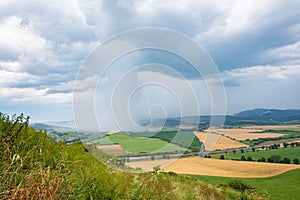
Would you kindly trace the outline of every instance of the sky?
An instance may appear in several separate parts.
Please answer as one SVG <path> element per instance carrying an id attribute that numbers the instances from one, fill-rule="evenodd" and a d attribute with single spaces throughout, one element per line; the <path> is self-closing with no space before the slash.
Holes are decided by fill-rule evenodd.
<path id="1" fill-rule="evenodd" d="M 204 48 L 216 65 L 222 77 L 226 94 L 226 113 L 231 114 L 248 109 L 259 108 L 300 109 L 300 2 L 296 0 L 234 1 L 182 0 L 172 1 L 146 0 L 140 1 L 136 0 L 70 0 L 66 1 L 56 0 L 48 1 L 26 0 L 21 1 L 13 0 L 0 0 L 0 112 L 11 114 L 22 113 L 31 117 L 31 121 L 61 121 L 73 119 L 73 88 L 79 69 L 91 51 L 103 42 L 114 35 L 131 29 L 149 27 L 158 27 L 170 29 L 183 33 L 194 40 Z M 167 54 L 154 52 L 143 52 L 143 58 L 152 57 L 163 64 L 170 65 L 181 73 L 185 74 L 195 88 L 201 90 L 201 94 L 197 94 L 197 99 L 204 99 L 200 106 L 203 114 L 210 113 L 209 99 L 204 97 L 207 92 L 202 82 L 195 79 L 192 71 L 186 70 L 186 66 L 174 58 L 169 58 Z M 139 111 L 140 108 L 154 106 L 156 101 L 166 106 L 166 110 L 174 116 L 178 113 L 176 100 L 166 96 L 163 88 L 152 87 L 151 91 L 144 90 L 141 96 L 152 101 L 141 100 L 139 96 L 133 96 L 131 106 L 138 113 L 145 113 L 150 110 Z M 165 73 L 156 73 L 150 70 L 145 70 L 149 73 L 143 73 L 145 79 L 154 77 L 180 83 L 180 78 L 170 76 Z M 139 60 L 140 56 L 138 51 L 135 55 L 130 55 L 127 59 L 123 58 L 113 65 L 125 65 L 129 63 L 142 64 Z M 116 66 L 105 76 L 111 80 L 121 67 Z M 110 86 L 102 88 L 98 89 L 104 93 L 112 89 Z M 105 106 L 100 106 L 99 110 L 106 113 Z M 153 92 L 161 95 L 153 98 Z M 158 109 L 158 113 L 162 114 L 162 110 Z M 129 70 L 132 66 L 124 67 Z M 132 118 L 140 116 L 134 114 Z"/>

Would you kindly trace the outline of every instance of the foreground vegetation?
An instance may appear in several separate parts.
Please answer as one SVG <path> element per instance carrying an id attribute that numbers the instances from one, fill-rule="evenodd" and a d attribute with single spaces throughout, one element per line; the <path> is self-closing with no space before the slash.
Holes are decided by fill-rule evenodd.
<path id="1" fill-rule="evenodd" d="M 234 190 L 229 187 L 215 187 L 186 176 L 180 176 L 173 173 L 157 173 L 135 174 L 125 173 L 113 170 L 105 166 L 94 158 L 84 147 L 81 143 L 76 143 L 68 146 L 65 142 L 57 143 L 53 140 L 49 139 L 45 131 L 38 131 L 28 126 L 29 120 L 22 115 L 10 117 L 0 113 L 0 150 L 2 154 L 0 158 L 0 199 L 217 199 L 259 199 L 252 191 L 248 190 L 241 192 Z"/>
<path id="2" fill-rule="evenodd" d="M 274 200 L 278 199 L 279 200 L 284 199 L 286 200 L 299 199 L 299 193 L 300 183 L 299 179 L 300 175 L 300 169 L 296 170 L 290 171 L 283 174 L 271 177 L 265 178 L 240 178 L 238 179 L 234 178 L 220 177 L 206 176 L 190 175 L 193 177 L 205 182 L 215 185 L 225 185 L 229 183 L 233 183 L 239 181 L 244 184 L 253 189 L 262 196 L 264 196 Z"/>

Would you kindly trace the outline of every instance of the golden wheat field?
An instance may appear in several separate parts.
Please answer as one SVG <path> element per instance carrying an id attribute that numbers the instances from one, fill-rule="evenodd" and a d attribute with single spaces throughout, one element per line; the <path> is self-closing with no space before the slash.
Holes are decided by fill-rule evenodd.
<path id="1" fill-rule="evenodd" d="M 215 176 L 232 177 L 249 178 L 253 178 L 268 177 L 276 175 L 295 169 L 299 169 L 300 167 L 299 165 L 288 165 L 282 164 L 264 163 L 254 162 L 240 161 L 222 160 L 203 158 L 183 158 L 177 160 L 170 165 L 164 168 L 164 171 L 172 171 L 176 173 L 183 174 L 191 174 L 202 175 Z"/>
<path id="2" fill-rule="evenodd" d="M 260 178 L 274 176 L 292 170 L 300 168 L 300 165 L 291 165 L 269 163 L 265 163 L 244 161 L 219 160 L 206 158 L 193 157 L 191 158 L 182 158 L 177 160 L 173 159 L 167 160 L 160 160 L 137 162 L 131 162 L 125 164 L 134 168 L 141 168 L 145 172 L 152 171 L 154 166 L 158 166 L 159 165 L 162 170 L 166 172 L 171 171 L 180 174 L 189 174 L 211 176 L 233 177 L 240 178 Z"/>
<path id="3" fill-rule="evenodd" d="M 204 144 L 205 148 L 205 149 L 210 151 L 213 150 L 218 150 L 216 149 L 222 150 L 232 148 L 236 148 L 247 147 L 249 146 L 238 141 L 233 140 L 229 138 L 219 134 L 209 134 L 206 132 L 194 132 L 195 136 Z"/>
<path id="4" fill-rule="evenodd" d="M 274 138 L 279 137 L 284 135 L 286 134 L 270 133 L 261 133 L 265 130 L 263 129 L 252 129 L 239 128 L 235 129 L 220 129 L 216 131 L 220 133 L 218 134 L 222 134 L 225 136 L 236 139 L 237 140 L 244 140 L 248 139 L 251 140 L 261 138 Z"/>
<path id="5" fill-rule="evenodd" d="M 300 130 L 300 126 L 299 124 L 297 125 L 278 125 L 262 126 L 246 126 L 242 128 L 245 129 L 249 129 L 264 130 L 271 130 L 269 129 L 276 130 L 282 130 L 287 129 Z"/>

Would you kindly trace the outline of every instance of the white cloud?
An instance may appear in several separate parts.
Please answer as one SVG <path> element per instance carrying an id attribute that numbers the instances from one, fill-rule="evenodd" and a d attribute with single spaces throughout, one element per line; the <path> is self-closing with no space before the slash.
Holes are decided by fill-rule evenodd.
<path id="1" fill-rule="evenodd" d="M 72 93 L 59 93 L 49 94 L 47 93 L 48 89 L 44 89 L 24 88 L 12 88 L 0 87 L 1 92 L 0 97 L 2 101 L 6 99 L 8 104 L 15 103 L 24 103 L 28 102 L 42 104 L 53 104 L 58 103 L 56 104 L 67 103 L 71 103 L 72 99 Z"/>
<path id="2" fill-rule="evenodd" d="M 37 77 L 24 72 L 13 72 L 2 70 L 0 70 L 0 87 L 3 86 L 7 87 L 11 86 L 31 84 L 38 82 L 39 78 Z"/>
<path id="3" fill-rule="evenodd" d="M 227 70 L 223 73 L 226 83 L 233 83 L 239 85 L 252 85 L 248 82 L 257 81 L 263 83 L 287 81 L 282 85 L 292 88 L 296 86 L 287 84 L 293 84 L 299 80 L 300 49 L 299 34 L 300 15 L 298 9 L 299 1 L 287 1 L 267 0 L 254 3 L 250 1 L 228 1 L 180 0 L 176 1 L 168 0 L 162 1 L 156 0 L 134 1 L 107 1 L 95 0 L 91 1 L 75 0 L 66 1 L 54 0 L 50 2 L 45 2 L 33 0 L 20 1 L 14 0 L 1 0 L 0 5 L 0 78 L 1 96 L 8 102 L 47 102 L 51 101 L 61 103 L 70 102 L 73 84 L 78 68 L 90 51 L 95 48 L 98 43 L 116 33 L 132 28 L 137 28 L 151 26 L 171 28 L 189 35 L 205 46 L 221 70 Z M 79 89 L 82 92 L 90 87 L 93 77 L 90 79 L 81 81 Z"/>
<path id="4" fill-rule="evenodd" d="M 254 81 L 259 81 L 263 80 L 268 81 L 274 81 L 282 79 L 298 79 L 298 78 L 300 74 L 300 65 L 291 65 L 289 66 L 255 66 L 243 68 L 236 69 L 228 71 L 223 72 L 223 80 L 228 83 L 239 84 L 249 84 L 249 82 Z"/>
<path id="5" fill-rule="evenodd" d="M 272 59 L 285 63 L 300 63 L 300 41 L 299 41 L 292 44 L 282 46 L 275 48 L 270 49 L 266 51 L 264 56 L 269 57 L 267 58 Z"/>

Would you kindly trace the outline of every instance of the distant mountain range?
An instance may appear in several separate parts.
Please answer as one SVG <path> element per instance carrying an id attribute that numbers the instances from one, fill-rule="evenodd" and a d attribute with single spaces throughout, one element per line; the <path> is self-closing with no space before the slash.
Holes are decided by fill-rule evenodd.
<path id="1" fill-rule="evenodd" d="M 300 118 L 300 109 L 288 109 L 284 110 L 274 109 L 268 109 L 258 108 L 256 109 L 243 111 L 235 114 L 232 116 L 247 119 L 255 119 L 263 120 L 282 121 L 286 121 L 299 120 Z"/>
<path id="2" fill-rule="evenodd" d="M 258 109 L 247 110 L 234 114 L 235 115 L 215 116 L 215 120 L 220 120 L 225 119 L 224 124 L 226 126 L 252 125 L 272 125 L 288 123 L 291 124 L 295 123 L 300 124 L 300 109 L 289 109 L 285 110 L 275 109 L 270 109 L 256 108 Z M 208 127 L 210 123 L 211 119 L 211 115 L 207 115 L 203 116 L 188 117 L 178 118 L 180 117 L 174 118 L 169 118 L 166 120 L 162 119 L 154 120 L 151 125 L 163 124 L 162 120 L 165 122 L 163 127 L 170 127 L 168 128 L 179 126 L 179 125 L 187 127 L 193 125 L 191 122 L 199 121 L 198 125 L 199 129 L 204 129 Z M 144 122 L 145 126 L 148 122 Z"/>
<path id="3" fill-rule="evenodd" d="M 288 109 L 284 110 L 276 109 L 271 109 L 257 108 L 255 109 L 242 111 L 233 115 L 215 116 L 215 119 L 219 120 L 225 119 L 224 126 L 254 125 L 265 125 L 288 124 L 293 124 L 300 123 L 300 109 Z M 154 120 L 151 124 L 152 127 L 158 127 L 163 124 L 165 128 L 172 128 L 180 126 L 191 127 L 196 127 L 198 122 L 198 129 L 204 129 L 208 127 L 210 123 L 211 117 L 209 114 L 204 116 L 191 116 L 182 118 L 178 117 L 165 119 L 158 119 Z M 37 129 L 56 130 L 75 130 L 75 126 L 74 121 L 65 121 L 61 122 L 57 122 L 35 123 L 31 125 Z M 149 121 L 144 120 L 139 123 L 145 126 L 149 124 Z"/>

